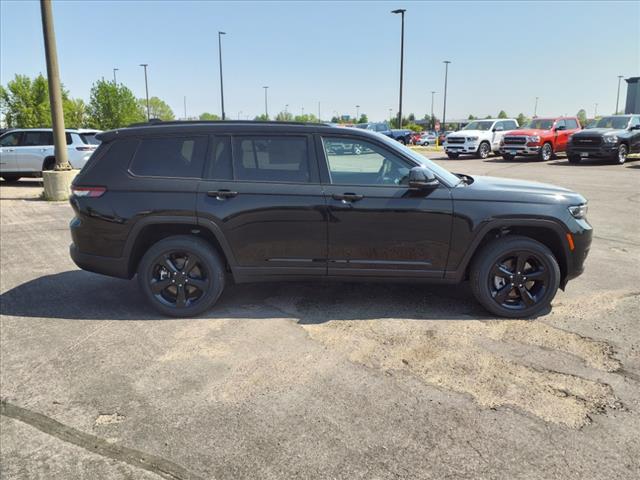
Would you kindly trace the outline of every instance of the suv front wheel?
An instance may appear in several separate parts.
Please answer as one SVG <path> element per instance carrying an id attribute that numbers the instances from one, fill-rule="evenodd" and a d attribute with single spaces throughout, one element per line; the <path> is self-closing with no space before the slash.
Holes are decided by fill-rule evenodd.
<path id="1" fill-rule="evenodd" d="M 172 236 L 157 242 L 143 256 L 138 269 L 138 281 L 147 300 L 162 314 L 178 317 L 188 317 L 195 316 L 211 308 L 221 295 L 225 284 L 225 265 L 220 256 L 209 243 L 197 237 L 185 236 Z"/>
<path id="2" fill-rule="evenodd" d="M 558 263 L 552 252 L 544 245 L 530 238 L 519 236 L 506 236 L 487 244 L 476 256 L 471 268 L 470 277 L 471 288 L 478 301 L 490 312 L 499 316 L 515 318 L 532 317 L 546 310 L 555 296 L 561 279 Z"/>

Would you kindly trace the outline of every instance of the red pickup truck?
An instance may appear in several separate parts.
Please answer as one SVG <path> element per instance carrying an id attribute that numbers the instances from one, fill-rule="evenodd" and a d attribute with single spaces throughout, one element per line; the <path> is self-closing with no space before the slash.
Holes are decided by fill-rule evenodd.
<path id="1" fill-rule="evenodd" d="M 556 153 L 565 151 L 568 139 L 572 134 L 582 130 L 579 121 L 576 117 L 557 117 L 555 118 L 534 118 L 526 125 L 517 130 L 510 131 L 505 133 L 500 145 L 500 153 L 505 160 L 511 160 L 519 155 L 528 156 L 536 156 L 539 160 L 546 161 L 550 160 Z"/>

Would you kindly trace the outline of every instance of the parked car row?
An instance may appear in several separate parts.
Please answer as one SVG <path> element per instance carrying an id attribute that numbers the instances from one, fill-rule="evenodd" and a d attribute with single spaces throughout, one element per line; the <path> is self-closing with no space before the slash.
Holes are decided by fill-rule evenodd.
<path id="1" fill-rule="evenodd" d="M 492 153 L 500 155 L 506 160 L 512 160 L 518 156 L 534 157 L 542 161 L 547 161 L 555 157 L 556 153 L 566 153 L 570 163 L 578 163 L 584 158 L 608 159 L 615 163 L 624 164 L 629 153 L 640 153 L 640 115 L 614 115 L 601 118 L 591 127 L 583 130 L 577 117 L 554 117 L 533 119 L 526 125 L 519 127 L 516 119 L 490 119 L 474 121 L 465 126 L 462 130 L 448 134 L 444 143 L 444 150 L 449 158 L 456 159 L 462 154 L 471 155 L 484 159 Z"/>
<path id="2" fill-rule="evenodd" d="M 55 164 L 55 152 L 52 129 L 12 129 L 5 132 L 0 136 L 0 176 L 7 181 L 15 181 L 23 177 L 35 177 L 42 176 L 42 172 L 53 169 Z M 74 169 L 79 169 L 83 167 L 100 143 L 95 137 L 99 130 L 79 129 L 67 129 L 66 134 L 66 142 L 69 162 Z"/>

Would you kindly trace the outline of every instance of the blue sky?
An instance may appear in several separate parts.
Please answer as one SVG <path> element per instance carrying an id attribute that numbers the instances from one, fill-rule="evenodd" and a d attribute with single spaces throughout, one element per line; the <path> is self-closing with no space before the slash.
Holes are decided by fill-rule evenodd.
<path id="1" fill-rule="evenodd" d="M 183 95 L 187 97 L 187 115 L 220 111 L 217 30 L 229 32 L 223 39 L 226 112 L 230 118 L 253 116 L 264 111 L 263 85 L 269 85 L 269 109 L 272 114 L 289 106 L 289 112 L 317 112 L 320 100 L 323 119 L 335 114 L 355 114 L 355 104 L 372 119 L 387 119 L 390 107 L 397 111 L 398 96 L 400 17 L 389 13 L 393 8 L 406 8 L 404 111 L 421 116 L 430 111 L 431 91 L 443 92 L 444 59 L 450 59 L 447 118 L 494 114 L 503 108 L 509 115 L 532 114 L 536 96 L 540 97 L 538 115 L 573 114 L 584 107 L 591 117 L 598 102 L 598 113 L 611 113 L 615 108 L 617 75 L 634 76 L 640 75 L 640 2 L 400 2 L 301 2 L 55 1 L 54 16 L 62 80 L 73 96 L 88 100 L 91 83 L 102 77 L 112 79 L 112 68 L 119 67 L 118 78 L 138 96 L 144 97 L 144 75 L 139 63 L 149 63 L 149 93 L 168 102 L 178 117 L 183 116 Z M 46 74 L 39 6 L 37 1 L 0 0 L 0 82 L 4 85 L 16 74 Z M 435 115 L 442 116 L 442 94 L 436 95 Z M 621 99 L 627 91 L 623 81 Z"/>

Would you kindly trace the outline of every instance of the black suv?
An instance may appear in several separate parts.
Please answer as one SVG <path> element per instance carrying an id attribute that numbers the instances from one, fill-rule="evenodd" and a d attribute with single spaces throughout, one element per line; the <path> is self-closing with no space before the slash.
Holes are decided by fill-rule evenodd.
<path id="1" fill-rule="evenodd" d="M 128 279 L 137 274 L 143 294 L 161 313 L 177 316 L 194 316 L 214 306 L 227 282 L 326 279 L 357 281 L 372 279 L 422 281 L 456 284 L 469 278 L 475 297 L 493 314 L 511 317 L 534 316 L 547 308 L 558 289 L 582 272 L 593 232 L 586 218 L 586 199 L 564 188 L 530 182 L 453 174 L 389 138 L 365 130 L 339 128 L 321 124 L 250 122 L 168 122 L 121 129 L 100 134 L 101 145 L 73 182 L 71 202 L 76 215 L 70 225 L 72 237 L 71 257 L 82 269 Z"/>
<path id="2" fill-rule="evenodd" d="M 578 163 L 584 158 L 598 158 L 609 159 L 616 164 L 624 164 L 629 153 L 640 152 L 640 115 L 615 115 L 600 118 L 593 126 L 572 135 L 567 143 L 567 155 L 570 163 Z"/>

